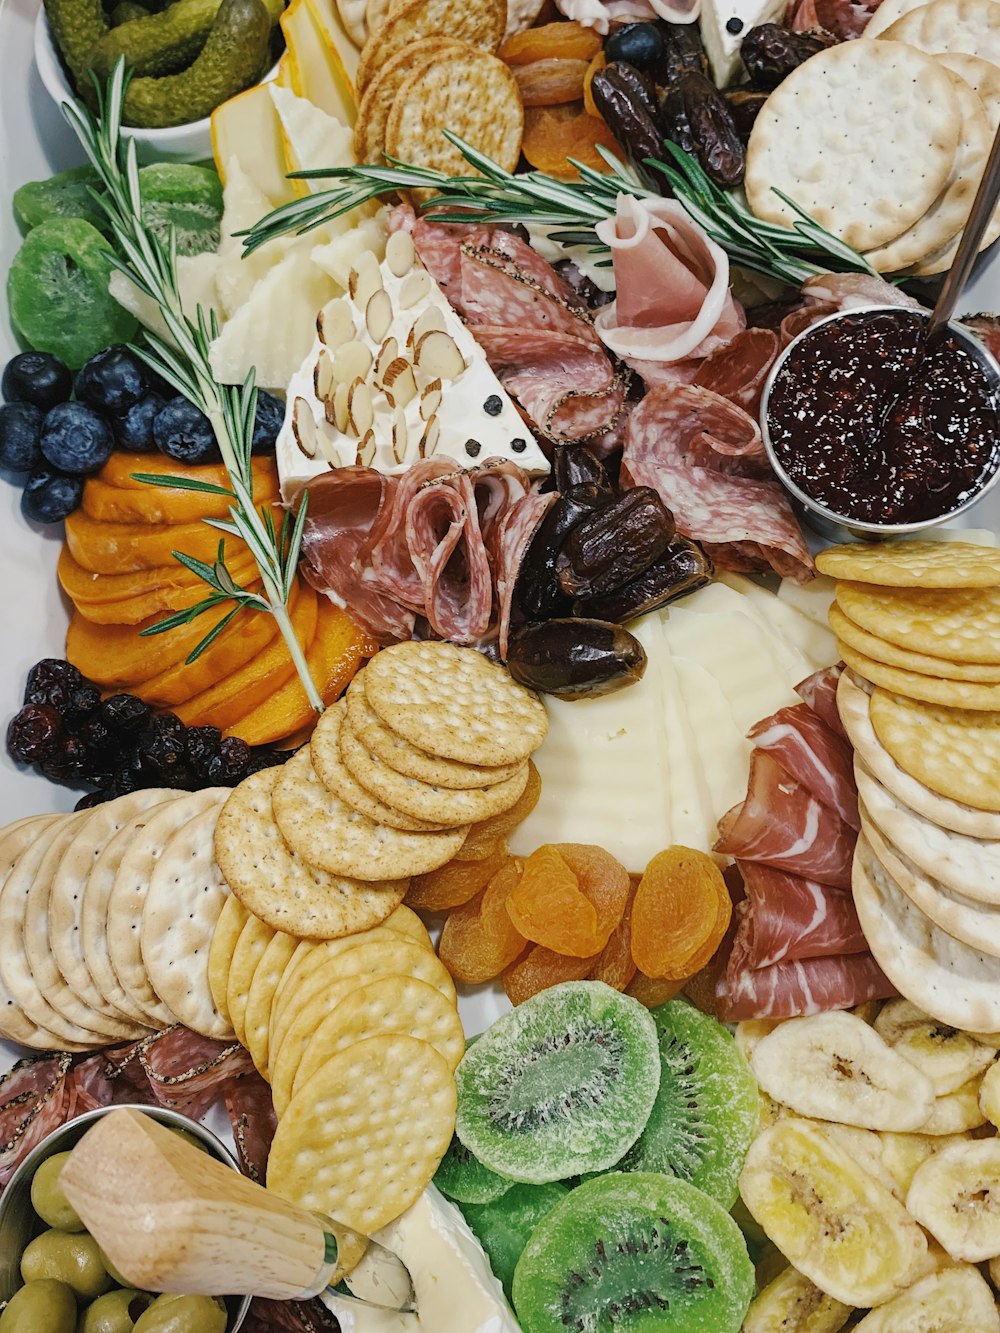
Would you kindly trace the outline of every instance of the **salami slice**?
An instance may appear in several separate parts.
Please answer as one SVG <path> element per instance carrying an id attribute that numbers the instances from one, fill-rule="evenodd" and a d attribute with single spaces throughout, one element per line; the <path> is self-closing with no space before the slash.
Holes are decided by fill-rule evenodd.
<path id="1" fill-rule="evenodd" d="M 257 1071 L 253 1070 L 230 1082 L 225 1090 L 225 1102 L 232 1129 L 238 1160 L 243 1173 L 263 1186 L 266 1181 L 266 1169 L 272 1140 L 277 1127 L 277 1120 L 272 1101 L 270 1087 Z"/>
<path id="2" fill-rule="evenodd" d="M 465 645 L 474 642 L 486 632 L 490 622 L 493 588 L 491 572 L 478 522 L 478 513 L 471 481 L 463 471 L 421 488 L 406 511 L 405 532 L 411 558 L 422 584 L 425 613 L 433 631 L 442 637 Z"/>
<path id="3" fill-rule="evenodd" d="M 19 1062 L 0 1079 L 0 1188 L 5 1186 L 23 1158 L 50 1133 L 74 1115 L 77 1098 L 68 1074 L 71 1059 L 70 1055 L 58 1054 Z"/>
<path id="4" fill-rule="evenodd" d="M 237 1042 L 228 1043 L 205 1037 L 179 1025 L 140 1043 L 139 1058 L 158 1104 L 182 1112 L 194 1119 L 200 1119 L 211 1105 L 223 1095 L 232 1082 L 253 1069 L 249 1053 Z"/>
<path id="5" fill-rule="evenodd" d="M 769 329 L 757 327 L 743 330 L 727 343 L 713 352 L 700 364 L 692 381 L 695 385 L 708 389 L 742 407 L 756 418 L 765 380 L 780 351 L 780 341 L 776 333 Z"/>

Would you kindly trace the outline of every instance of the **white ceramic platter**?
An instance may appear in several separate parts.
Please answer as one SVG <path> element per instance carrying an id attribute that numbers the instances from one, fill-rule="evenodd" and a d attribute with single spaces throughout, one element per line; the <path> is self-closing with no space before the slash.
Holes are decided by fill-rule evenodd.
<path id="1" fill-rule="evenodd" d="M 19 706 L 26 670 L 42 656 L 63 656 L 67 609 L 54 576 L 61 533 L 29 528 L 19 511 L 19 491 L 0 474 L 0 824 L 31 813 L 72 809 L 75 794 L 40 777 L 20 771 L 8 760 L 3 742 L 8 719 Z M 21 240 L 8 202 L 16 187 L 83 161 L 76 141 L 43 88 L 32 59 L 33 31 L 40 0 L 0 0 L 0 278 L 3 282 Z M 982 266 L 963 304 L 965 311 L 1000 311 L 1000 243 Z M 467 1030 L 480 1031 L 507 1005 L 496 991 L 480 991 L 460 1001 Z M 1000 529 L 1000 492 L 996 491 L 969 515 L 968 525 Z M 5 299 L 0 295 L 0 367 L 17 349 L 10 327 Z M 16 1049 L 0 1041 L 0 1072 L 12 1062 Z"/>

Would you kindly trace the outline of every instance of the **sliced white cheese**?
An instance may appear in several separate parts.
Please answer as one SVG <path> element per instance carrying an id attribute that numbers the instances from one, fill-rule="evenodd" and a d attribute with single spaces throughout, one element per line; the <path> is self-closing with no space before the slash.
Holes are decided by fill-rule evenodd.
<path id="1" fill-rule="evenodd" d="M 815 622 L 769 589 L 741 575 L 724 572 L 719 578 L 730 588 L 743 596 L 759 621 L 769 625 L 778 638 L 801 654 L 808 669 L 803 676 L 823 667 L 831 665 L 838 660 L 835 636 L 827 625 Z"/>
<path id="2" fill-rule="evenodd" d="M 715 825 L 724 813 L 743 800 L 746 790 L 751 743 L 742 734 L 733 717 L 729 704 L 716 680 L 700 663 L 682 656 L 674 656 L 674 664 L 688 723 L 698 743 L 698 755 L 704 775 L 713 823 L 712 834 L 714 841 Z"/>
<path id="3" fill-rule="evenodd" d="M 336 1315 L 343 1333 L 417 1333 L 424 1328 L 416 1314 L 393 1311 L 375 1306 L 339 1293 L 327 1291 L 320 1294 L 320 1298 L 326 1307 Z"/>
<path id="4" fill-rule="evenodd" d="M 276 264 L 280 262 L 295 243 L 292 237 L 280 237 L 268 242 L 244 259 L 242 238 L 237 234 L 252 227 L 274 207 L 268 197 L 235 156 L 226 164 L 219 264 L 216 275 L 216 287 L 219 303 L 225 316 L 229 317 L 250 298 L 256 286 Z M 272 113 L 274 109 L 269 96 L 265 91 Z"/>
<path id="5" fill-rule="evenodd" d="M 828 630 L 829 626 L 828 617 L 829 608 L 834 599 L 835 583 L 833 579 L 822 576 L 818 576 L 808 583 L 800 584 L 790 579 L 783 579 L 778 590 L 778 598 L 816 624 Z"/>
<path id="6" fill-rule="evenodd" d="M 201 306 L 207 321 L 213 313 L 222 321 L 223 314 L 218 304 L 215 284 L 220 261 L 217 253 L 204 253 L 191 256 L 178 256 L 176 263 L 177 284 L 184 312 L 192 321 L 197 321 L 197 310 Z M 144 327 L 170 344 L 174 341 L 164 321 L 160 305 L 143 292 L 120 270 L 113 270 L 109 279 L 109 291 L 116 301 L 135 316 Z"/>
<path id="7" fill-rule="evenodd" d="M 666 732 L 665 764 L 670 788 L 670 824 L 673 844 L 709 852 L 715 840 L 716 830 L 709 789 L 701 756 L 700 741 L 681 694 L 681 684 L 674 657 L 668 647 L 660 659 L 661 700 Z"/>
<path id="8" fill-rule="evenodd" d="M 740 44 L 751 28 L 766 23 L 779 21 L 786 7 L 786 0 L 703 0 L 699 18 L 699 25 L 713 80 L 718 87 L 724 88 L 734 81 L 742 68 L 739 52 Z"/>
<path id="9" fill-rule="evenodd" d="M 708 592 L 709 596 L 703 599 L 698 593 L 679 605 L 702 614 L 723 611 L 737 612 L 754 621 L 767 639 L 771 652 L 780 663 L 783 677 L 792 687 L 814 671 L 815 663 L 797 645 L 781 632 L 772 604 L 777 606 L 777 598 L 765 588 L 743 578 L 739 587 L 728 580 L 719 581 L 700 591 Z M 824 665 L 837 659 L 834 649 L 832 657 L 827 657 Z M 735 580 L 741 576 L 730 576 Z M 829 641 L 832 647 L 832 636 Z"/>
<path id="10" fill-rule="evenodd" d="M 267 86 L 279 118 L 283 145 L 289 171 L 308 169 L 323 169 L 355 165 L 356 160 L 353 149 L 353 132 L 341 121 L 304 98 L 272 81 Z M 307 189 L 314 192 L 327 187 L 327 181 L 304 182 Z"/>

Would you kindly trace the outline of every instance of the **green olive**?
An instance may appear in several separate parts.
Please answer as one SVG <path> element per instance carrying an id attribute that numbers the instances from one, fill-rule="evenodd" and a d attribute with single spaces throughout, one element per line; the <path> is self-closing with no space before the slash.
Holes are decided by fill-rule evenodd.
<path id="1" fill-rule="evenodd" d="M 74 1333 L 77 1312 L 76 1301 L 72 1290 L 64 1282 L 48 1279 L 27 1282 L 13 1295 L 0 1316 L 0 1333 Z"/>
<path id="2" fill-rule="evenodd" d="M 96 1241 L 88 1233 L 70 1234 L 50 1229 L 33 1239 L 23 1252 L 21 1260 L 21 1275 L 25 1282 L 48 1278 L 66 1283 L 81 1300 L 89 1301 L 104 1293 L 113 1285 L 102 1260 Z"/>
<path id="3" fill-rule="evenodd" d="M 134 1325 L 135 1333 L 225 1333 L 228 1320 L 224 1306 L 212 1298 L 202 1295 L 174 1295 L 168 1294 L 158 1298 Z"/>
<path id="4" fill-rule="evenodd" d="M 124 1288 L 111 1291 L 99 1297 L 84 1310 L 78 1323 L 76 1333 L 131 1333 L 136 1318 L 147 1309 L 153 1298 L 147 1294 L 133 1289 Z"/>
<path id="5" fill-rule="evenodd" d="M 83 1222 L 65 1195 L 60 1182 L 61 1171 L 71 1154 L 66 1150 L 47 1159 L 35 1170 L 31 1185 L 31 1202 L 35 1212 L 47 1226 L 66 1232 L 78 1233 L 86 1230 Z"/>
<path id="6" fill-rule="evenodd" d="M 99 1252 L 101 1261 L 112 1280 L 114 1284 L 122 1288 L 130 1288 L 132 1284 L 119 1271 L 111 1262 L 105 1252 L 101 1249 Z"/>

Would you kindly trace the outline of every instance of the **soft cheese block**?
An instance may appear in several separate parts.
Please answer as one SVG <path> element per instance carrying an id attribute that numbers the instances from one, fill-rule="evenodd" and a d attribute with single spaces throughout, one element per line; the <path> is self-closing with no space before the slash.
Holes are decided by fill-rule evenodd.
<path id="1" fill-rule="evenodd" d="M 751 28 L 770 22 L 779 22 L 786 7 L 785 0 L 703 0 L 699 18 L 699 25 L 713 80 L 719 88 L 725 88 L 736 79 L 742 68 L 739 51 L 740 45 Z"/>

